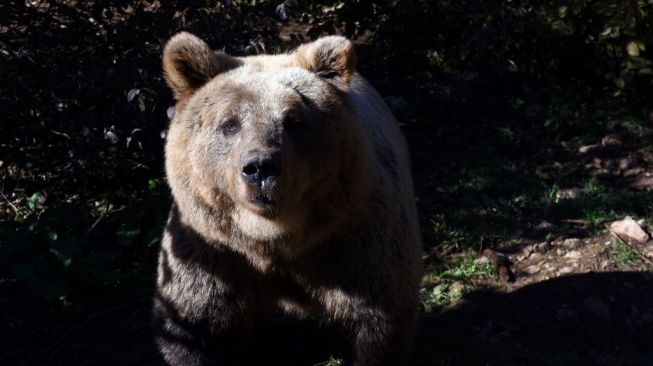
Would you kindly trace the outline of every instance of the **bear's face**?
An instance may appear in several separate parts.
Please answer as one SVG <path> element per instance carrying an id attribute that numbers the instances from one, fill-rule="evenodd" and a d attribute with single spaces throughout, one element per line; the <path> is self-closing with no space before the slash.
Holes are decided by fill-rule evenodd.
<path id="1" fill-rule="evenodd" d="M 344 90 L 353 72 L 353 57 L 351 42 L 339 37 L 329 37 L 301 47 L 294 54 L 237 58 L 211 51 L 204 42 L 189 34 L 183 32 L 170 40 L 164 53 L 164 66 L 167 81 L 178 101 L 175 116 L 171 124 L 167 149 L 168 173 L 173 189 L 192 190 L 207 204 L 218 210 L 230 212 L 231 218 L 241 233 L 258 240 L 272 240 L 301 229 L 313 203 L 337 188 L 339 171 L 347 153 L 353 112 Z"/>

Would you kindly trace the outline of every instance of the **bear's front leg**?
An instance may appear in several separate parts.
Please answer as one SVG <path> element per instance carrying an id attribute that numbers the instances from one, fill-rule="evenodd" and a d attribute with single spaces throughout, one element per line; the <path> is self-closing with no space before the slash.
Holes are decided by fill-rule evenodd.
<path id="1" fill-rule="evenodd" d="M 243 291 L 253 289 L 255 283 L 245 260 L 236 254 L 220 247 L 213 247 L 202 241 L 191 231 L 179 226 L 175 220 L 171 220 L 163 239 L 159 260 L 159 270 L 153 310 L 153 323 L 157 343 L 166 362 L 171 365 L 242 365 L 240 358 L 255 322 L 256 313 L 251 304 L 251 294 Z"/>
<path id="2" fill-rule="evenodd" d="M 388 294 L 382 294 L 383 299 L 375 298 L 361 294 L 349 293 L 337 288 L 325 289 L 322 295 L 325 315 L 329 322 L 348 332 L 351 341 L 346 365 L 361 366 L 399 366 L 407 364 L 411 349 L 418 317 L 418 308 L 412 299 L 399 296 L 393 297 Z"/>
<path id="3" fill-rule="evenodd" d="M 392 314 L 384 313 L 373 310 L 368 313 L 360 314 L 360 318 L 351 325 L 353 340 L 352 346 L 353 352 L 351 364 L 355 366 L 399 366 L 407 364 L 412 345 L 417 315 L 415 311 L 409 311 Z"/>
<path id="4" fill-rule="evenodd" d="M 159 295 L 155 300 L 154 309 L 154 328 L 156 335 L 156 342 L 167 364 L 172 365 L 198 365 L 239 365 L 246 364 L 242 358 L 242 352 L 246 347 L 246 343 L 253 326 L 253 321 L 249 321 L 243 314 L 237 313 L 235 304 L 224 303 L 216 309 L 220 314 L 215 313 L 205 318 L 197 316 L 200 314 L 185 314 L 179 305 L 165 299 Z"/>

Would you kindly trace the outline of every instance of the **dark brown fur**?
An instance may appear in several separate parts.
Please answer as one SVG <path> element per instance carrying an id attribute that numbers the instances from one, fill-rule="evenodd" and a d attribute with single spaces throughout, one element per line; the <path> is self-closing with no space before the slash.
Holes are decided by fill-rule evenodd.
<path id="1" fill-rule="evenodd" d="M 236 58 L 211 51 L 202 40 L 183 32 L 170 40 L 163 54 L 166 79 L 178 101 L 166 148 L 166 169 L 175 202 L 164 234 L 159 263 L 158 289 L 154 304 L 156 337 L 166 361 L 174 365 L 243 364 L 243 356 L 257 349 L 256 344 L 249 344 L 259 320 L 279 311 L 288 315 L 311 313 L 327 324 L 334 324 L 347 331 L 353 351 L 349 363 L 356 365 L 401 365 L 406 363 L 418 312 L 418 290 L 421 273 L 420 244 L 406 149 L 391 114 L 371 87 L 354 71 L 355 59 L 351 43 L 340 37 L 328 37 L 303 46 L 291 54 Z M 244 160 L 276 153 L 282 165 L 278 176 L 267 189 L 244 184 L 240 176 Z M 249 199 L 262 193 L 274 203 L 263 206 Z M 235 125 L 237 132 L 224 132 Z"/>

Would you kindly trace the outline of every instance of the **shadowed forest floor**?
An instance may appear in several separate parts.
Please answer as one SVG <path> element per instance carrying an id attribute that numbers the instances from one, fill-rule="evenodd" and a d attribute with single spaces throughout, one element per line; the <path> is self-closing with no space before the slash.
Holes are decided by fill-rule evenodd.
<path id="1" fill-rule="evenodd" d="M 412 365 L 653 365 L 653 242 L 634 243 L 616 238 L 607 228 L 610 223 L 630 215 L 650 236 L 653 220 L 653 111 L 649 104 L 617 98 L 585 98 L 580 90 L 561 91 L 554 96 L 518 84 L 498 87 L 493 80 L 468 73 L 433 73 L 401 63 L 411 61 L 384 56 L 384 44 L 368 35 L 358 38 L 359 70 L 378 89 L 398 119 L 410 145 L 424 247 L 425 274 L 422 291 L 423 313 Z M 171 201 L 161 166 L 170 95 L 161 79 L 160 52 L 165 40 L 179 29 L 188 29 L 208 40 L 210 45 L 238 55 L 286 50 L 306 39 L 312 27 L 276 20 L 274 6 L 252 9 L 233 6 L 225 18 L 209 11 L 169 8 L 143 2 L 103 8 L 90 3 L 74 10 L 63 2 L 44 2 L 48 7 L 24 8 L 28 21 L 0 26 L 1 103 L 7 116 L 0 129 L 0 365 L 161 365 L 149 327 L 158 243 Z M 338 365 L 338 335 L 309 323 L 273 323 L 256 343 L 264 365 Z"/>

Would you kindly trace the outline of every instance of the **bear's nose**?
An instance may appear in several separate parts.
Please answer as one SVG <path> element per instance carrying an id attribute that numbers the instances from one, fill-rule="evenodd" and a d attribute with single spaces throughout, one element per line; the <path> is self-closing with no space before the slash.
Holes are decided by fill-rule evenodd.
<path id="1" fill-rule="evenodd" d="M 278 154 L 270 154 L 268 155 L 260 155 L 251 157 L 246 160 L 241 171 L 241 176 L 246 183 L 252 185 L 260 185 L 265 186 L 270 184 L 278 177 L 280 169 L 280 160 Z"/>

